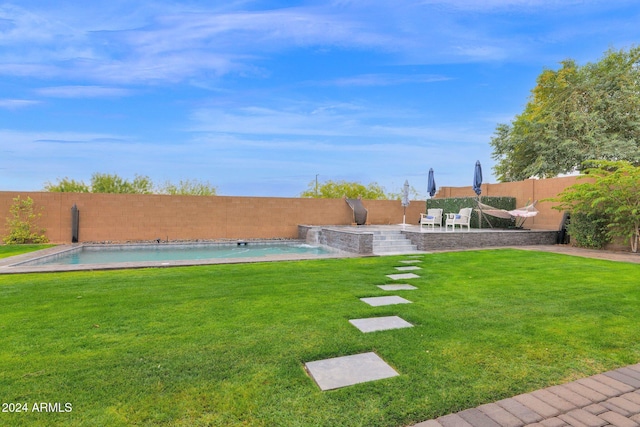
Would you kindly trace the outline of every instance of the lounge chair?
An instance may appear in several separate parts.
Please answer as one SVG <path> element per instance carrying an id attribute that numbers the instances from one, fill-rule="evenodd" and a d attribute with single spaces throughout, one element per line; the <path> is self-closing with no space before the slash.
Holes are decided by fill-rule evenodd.
<path id="1" fill-rule="evenodd" d="M 443 209 L 431 208 L 433 209 L 427 209 L 427 214 L 421 213 L 420 223 L 421 231 L 424 224 L 430 226 L 431 230 L 434 230 L 435 225 L 441 228 L 442 222 Z"/>
<path id="2" fill-rule="evenodd" d="M 451 226 L 453 231 L 455 231 L 455 226 L 458 225 L 462 231 L 462 226 L 466 226 L 468 231 L 470 230 L 470 224 L 471 216 L 473 209 L 471 208 L 462 208 L 457 214 L 453 213 L 447 213 L 447 216 L 445 224 L 445 231 L 448 231 L 448 227 Z"/>

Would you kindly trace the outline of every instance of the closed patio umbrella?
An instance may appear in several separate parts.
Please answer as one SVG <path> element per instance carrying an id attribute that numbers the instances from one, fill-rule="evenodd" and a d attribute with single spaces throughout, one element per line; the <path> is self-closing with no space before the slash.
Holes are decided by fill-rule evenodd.
<path id="1" fill-rule="evenodd" d="M 430 197 L 434 196 L 436 192 L 436 184 L 434 178 L 434 173 L 433 168 L 430 168 L 428 174 L 428 180 L 427 191 Z"/>
<path id="2" fill-rule="evenodd" d="M 479 161 L 476 161 L 474 173 L 473 185 L 473 189 L 475 193 L 479 196 L 481 195 L 482 189 L 481 191 L 482 177 L 482 169 L 481 165 Z"/>
<path id="3" fill-rule="evenodd" d="M 481 187 L 482 183 L 482 168 L 480 162 L 476 161 L 474 172 L 473 187 L 474 192 L 477 194 L 478 208 L 480 213 L 479 220 L 479 229 L 482 225 L 482 219 L 484 216 L 480 203 L 480 196 L 482 191 Z M 490 227 L 493 228 L 490 222 L 485 218 Z"/>
<path id="4" fill-rule="evenodd" d="M 406 217 L 406 207 L 410 204 L 409 199 L 409 185 L 408 180 L 405 180 L 404 187 L 403 185 L 402 199 L 401 203 L 403 207 L 403 226 L 404 228 Z"/>

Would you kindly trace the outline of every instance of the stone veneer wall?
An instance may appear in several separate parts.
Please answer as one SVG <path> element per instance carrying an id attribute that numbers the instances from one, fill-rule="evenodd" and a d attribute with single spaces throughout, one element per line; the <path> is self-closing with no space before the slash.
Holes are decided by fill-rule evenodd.
<path id="1" fill-rule="evenodd" d="M 318 243 L 327 246 L 349 252 L 361 254 L 373 254 L 373 232 L 353 231 L 300 225 L 298 238 L 304 240 L 310 244 Z"/>
<path id="2" fill-rule="evenodd" d="M 417 249 L 423 251 L 478 248 L 489 247 L 521 246 L 536 245 L 551 245 L 556 244 L 557 231 L 531 230 L 480 231 L 475 230 L 471 232 L 462 231 L 448 232 L 425 232 L 425 233 L 406 231 L 403 232 L 412 243 L 417 246 Z"/>
<path id="3" fill-rule="evenodd" d="M 555 245 L 558 231 L 540 230 L 512 230 L 486 231 L 424 232 L 403 230 L 402 233 L 421 251 L 454 250 L 493 247 L 525 246 L 536 245 Z M 321 244 L 345 251 L 366 255 L 373 253 L 373 232 L 368 232 L 362 228 L 353 230 L 325 227 L 310 226 L 300 225 L 298 238 L 310 244 Z"/>

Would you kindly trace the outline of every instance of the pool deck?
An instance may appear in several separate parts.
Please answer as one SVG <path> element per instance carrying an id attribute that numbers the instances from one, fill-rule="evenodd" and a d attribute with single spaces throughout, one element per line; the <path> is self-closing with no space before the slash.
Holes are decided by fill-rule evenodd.
<path id="1" fill-rule="evenodd" d="M 414 225 L 400 225 L 360 226 L 349 226 L 329 227 L 350 234 L 369 234 L 381 231 L 398 230 L 413 236 L 424 243 L 418 246 L 418 253 L 427 253 L 468 250 L 510 248 L 553 252 L 571 255 L 636 263 L 640 262 L 640 254 L 599 250 L 591 250 L 573 247 L 569 245 L 543 244 L 513 244 L 513 240 L 505 241 L 505 237 L 512 239 L 521 236 L 535 236 L 550 232 L 546 230 L 521 230 L 475 229 L 451 232 L 437 229 L 434 231 Z M 35 252 L 0 259 L 0 274 L 39 273 L 54 272 L 156 268 L 195 266 L 219 264 L 234 264 L 260 262 L 291 261 L 368 256 L 381 256 L 370 253 L 364 254 L 341 251 L 324 255 L 291 254 L 240 258 L 219 258 L 192 260 L 123 262 L 103 264 L 67 265 L 15 265 L 20 263 L 63 252 L 80 246 L 76 245 L 61 245 Z"/>

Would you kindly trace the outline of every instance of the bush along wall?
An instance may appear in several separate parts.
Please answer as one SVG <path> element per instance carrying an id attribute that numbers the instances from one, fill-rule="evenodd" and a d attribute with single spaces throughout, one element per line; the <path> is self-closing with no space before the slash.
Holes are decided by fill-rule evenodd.
<path id="1" fill-rule="evenodd" d="M 443 209 L 443 224 L 447 213 L 457 213 L 463 208 L 475 208 L 470 223 L 471 228 L 479 228 L 478 213 L 476 199 L 475 197 L 466 197 L 462 198 L 449 198 L 429 199 L 426 203 L 426 208 L 438 208 Z M 489 196 L 480 198 L 482 203 L 498 209 L 511 210 L 516 209 L 516 199 L 513 197 L 492 197 Z M 514 221 L 507 219 L 496 218 L 485 214 L 482 223 L 482 228 L 491 228 L 490 225 L 494 228 L 499 228 L 506 229 L 514 227 Z"/>
<path id="2" fill-rule="evenodd" d="M 611 242 L 611 238 L 607 233 L 607 225 L 609 222 L 605 217 L 594 213 L 589 215 L 582 213 L 575 213 L 571 215 L 568 227 L 569 234 L 577 246 L 592 249 L 601 249 Z"/>

